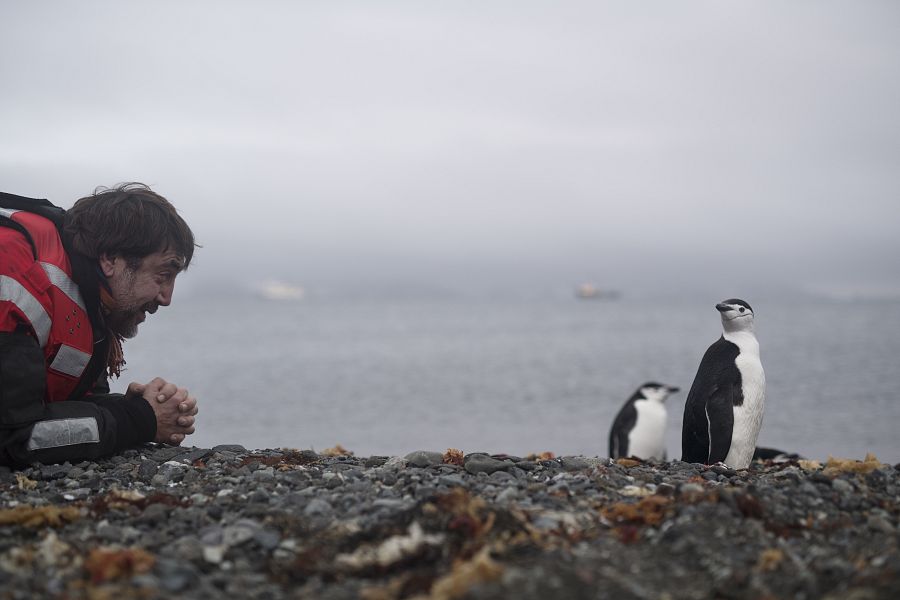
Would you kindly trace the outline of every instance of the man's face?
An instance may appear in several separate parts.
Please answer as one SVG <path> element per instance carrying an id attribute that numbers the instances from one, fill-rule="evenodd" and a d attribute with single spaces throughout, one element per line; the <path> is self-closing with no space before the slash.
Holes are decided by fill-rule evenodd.
<path id="1" fill-rule="evenodd" d="M 131 268 L 123 257 L 101 257 L 100 264 L 110 286 L 114 303 L 108 316 L 109 325 L 114 332 L 126 338 L 133 338 L 137 333 L 138 325 L 146 319 L 146 313 L 155 313 L 159 306 L 167 306 L 171 303 L 175 279 L 183 266 L 181 258 L 173 251 L 168 250 L 146 256 L 136 270 Z"/>

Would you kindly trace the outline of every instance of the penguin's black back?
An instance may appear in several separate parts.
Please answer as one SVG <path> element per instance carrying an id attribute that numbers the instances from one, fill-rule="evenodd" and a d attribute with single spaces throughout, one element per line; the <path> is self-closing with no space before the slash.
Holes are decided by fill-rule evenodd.
<path id="1" fill-rule="evenodd" d="M 644 397 L 638 389 L 623 406 L 617 415 L 614 421 L 610 432 L 609 445 L 609 457 L 614 458 L 629 457 L 628 438 L 629 434 L 636 424 L 637 418 L 637 411 L 634 405 L 637 400 Z"/>
<path id="2" fill-rule="evenodd" d="M 733 425 L 733 407 L 743 403 L 742 380 L 735 361 L 740 352 L 737 345 L 721 337 L 708 348 L 702 359 L 685 404 L 682 435 L 682 461 L 709 464 L 724 461 L 730 449 Z"/>

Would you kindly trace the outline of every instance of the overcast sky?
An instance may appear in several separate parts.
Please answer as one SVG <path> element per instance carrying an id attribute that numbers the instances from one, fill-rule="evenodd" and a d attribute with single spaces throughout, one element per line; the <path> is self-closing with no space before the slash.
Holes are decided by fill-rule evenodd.
<path id="1" fill-rule="evenodd" d="M 403 282 L 462 288 L 490 284 L 546 289 L 590 280 L 637 293 L 697 289 L 753 297 L 755 291 L 791 287 L 832 293 L 900 294 L 900 2 L 521 2 L 187 2 L 20 2 L 0 3 L 0 189 L 68 205 L 97 186 L 135 180 L 150 184 L 178 207 L 204 245 L 183 285 L 194 292 L 227 277 L 247 282 L 278 278 L 312 287 Z"/>

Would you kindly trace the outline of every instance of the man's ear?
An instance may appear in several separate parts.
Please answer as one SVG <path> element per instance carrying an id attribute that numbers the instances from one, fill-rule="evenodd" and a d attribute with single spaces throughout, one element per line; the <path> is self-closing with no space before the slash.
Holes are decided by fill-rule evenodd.
<path id="1" fill-rule="evenodd" d="M 121 259 L 117 256 L 111 256 L 105 253 L 100 255 L 98 260 L 102 273 L 108 278 L 112 276 L 115 272 L 116 262 Z"/>

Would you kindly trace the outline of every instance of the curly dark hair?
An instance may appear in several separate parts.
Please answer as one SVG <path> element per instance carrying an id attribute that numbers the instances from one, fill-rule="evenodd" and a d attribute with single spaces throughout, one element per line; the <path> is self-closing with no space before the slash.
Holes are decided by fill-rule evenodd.
<path id="1" fill-rule="evenodd" d="M 144 257 L 154 253 L 174 250 L 183 260 L 183 270 L 190 264 L 196 244 L 191 230 L 170 202 L 144 184 L 130 181 L 111 188 L 98 187 L 92 195 L 80 199 L 68 210 L 64 227 L 76 251 L 91 258 L 98 258 L 102 255 L 123 257 L 133 269 L 139 267 Z"/>

